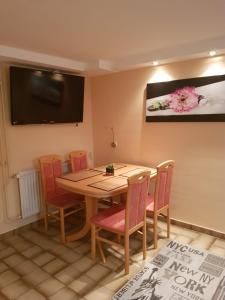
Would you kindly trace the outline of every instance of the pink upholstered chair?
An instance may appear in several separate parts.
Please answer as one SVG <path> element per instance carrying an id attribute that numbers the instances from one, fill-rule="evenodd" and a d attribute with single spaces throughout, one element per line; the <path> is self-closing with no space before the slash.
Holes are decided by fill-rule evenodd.
<path id="1" fill-rule="evenodd" d="M 162 215 L 166 218 L 167 226 L 167 236 L 169 239 L 170 233 L 170 194 L 174 164 L 174 160 L 169 160 L 162 163 L 157 166 L 157 174 L 155 187 L 154 196 L 149 195 L 147 202 L 147 216 L 151 216 L 153 220 L 153 224 L 149 225 L 153 227 L 154 243 L 154 248 L 157 248 L 157 225 L 158 215 Z M 166 215 L 163 214 L 166 212 Z"/>
<path id="2" fill-rule="evenodd" d="M 47 155 L 39 158 L 41 176 L 43 191 L 44 220 L 46 233 L 48 229 L 48 217 L 53 217 L 60 221 L 61 241 L 65 244 L 65 217 L 77 212 L 83 208 L 83 196 L 78 195 L 67 191 L 58 187 L 55 182 L 55 178 L 61 176 L 62 172 L 62 165 L 60 156 L 56 155 Z M 48 208 L 50 206 L 56 209 L 49 212 Z M 70 210 L 67 212 L 68 208 Z"/>
<path id="3" fill-rule="evenodd" d="M 69 159 L 71 164 L 71 168 L 72 172 L 76 172 L 87 168 L 87 155 L 86 151 L 74 151 L 69 153 Z"/>
<path id="4" fill-rule="evenodd" d="M 128 274 L 129 272 L 129 238 L 131 234 L 138 230 L 142 228 L 143 232 L 143 259 L 147 258 L 146 257 L 146 204 L 148 193 L 150 177 L 150 173 L 151 172 L 147 171 L 128 178 L 128 190 L 127 194 L 126 205 L 116 206 L 112 207 L 101 212 L 92 218 L 91 223 L 92 244 L 91 249 L 91 254 L 94 261 L 96 257 L 96 241 L 98 244 L 100 252 L 103 262 L 107 261 L 106 260 L 100 243 L 103 242 L 113 245 L 119 245 L 125 248 L 125 273 Z M 118 238 L 117 242 L 108 239 L 99 235 L 101 229 L 112 232 L 116 234 Z M 121 236 L 125 237 L 124 238 L 124 246 L 121 245 Z"/>

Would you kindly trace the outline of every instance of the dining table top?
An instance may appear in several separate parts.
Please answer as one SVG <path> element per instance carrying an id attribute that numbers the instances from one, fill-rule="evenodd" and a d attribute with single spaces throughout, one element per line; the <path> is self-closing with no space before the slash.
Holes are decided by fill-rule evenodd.
<path id="1" fill-rule="evenodd" d="M 143 171 L 151 171 L 150 178 L 154 178 L 157 174 L 157 169 L 138 165 L 122 163 L 113 163 L 114 169 L 114 175 L 107 176 L 105 170 L 107 165 L 101 166 L 83 170 L 75 173 L 69 173 L 65 174 L 60 177 L 56 178 L 56 182 L 58 186 L 72 192 L 78 193 L 87 197 L 102 198 L 112 197 L 126 192 L 128 188 L 127 178 L 133 175 L 135 175 Z"/>

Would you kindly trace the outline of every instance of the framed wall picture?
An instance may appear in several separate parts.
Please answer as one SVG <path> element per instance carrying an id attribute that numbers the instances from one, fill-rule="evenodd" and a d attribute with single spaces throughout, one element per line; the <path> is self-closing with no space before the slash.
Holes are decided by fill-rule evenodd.
<path id="1" fill-rule="evenodd" d="M 182 122 L 225 122 L 225 75 L 219 75 L 217 76 L 212 76 L 193 78 L 170 81 L 166 82 L 152 83 L 147 84 L 146 116 L 146 122 L 173 122 L 177 121 Z"/>

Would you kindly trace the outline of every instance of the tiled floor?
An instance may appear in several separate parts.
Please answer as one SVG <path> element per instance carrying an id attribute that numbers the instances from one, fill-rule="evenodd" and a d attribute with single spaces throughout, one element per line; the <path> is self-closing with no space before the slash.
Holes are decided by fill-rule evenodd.
<path id="1" fill-rule="evenodd" d="M 18 299 L 27 300 L 50 299 L 55 300 L 60 299 L 65 300 L 69 299 L 98 300 L 111 299 L 112 295 L 132 276 L 143 266 L 141 246 L 141 242 L 137 236 L 131 240 L 132 256 L 129 276 L 124 276 L 122 253 L 120 249 L 108 249 L 107 254 L 107 262 L 104 266 L 99 259 L 95 264 L 90 257 L 90 237 L 88 236 L 82 240 L 73 242 L 63 246 L 59 241 L 57 228 L 52 226 L 49 231 L 48 235 L 44 234 L 42 228 L 36 225 L 32 228 L 28 228 L 21 230 L 16 234 L 10 234 L 0 239 L 0 299 Z M 216 254 L 225 256 L 225 241 L 217 239 L 206 234 L 201 234 L 197 232 L 171 225 L 171 239 L 175 238 L 181 242 L 190 244 L 196 247 L 209 250 Z M 159 238 L 158 250 L 167 242 L 164 223 L 159 223 L 160 239 Z M 154 256 L 157 251 L 152 249 L 151 240 L 151 235 L 149 232 L 148 255 L 148 259 Z"/>

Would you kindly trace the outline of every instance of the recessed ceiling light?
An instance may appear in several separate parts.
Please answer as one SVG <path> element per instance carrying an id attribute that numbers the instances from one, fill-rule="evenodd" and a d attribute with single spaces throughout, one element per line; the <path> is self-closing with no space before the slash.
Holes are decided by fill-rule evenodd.
<path id="1" fill-rule="evenodd" d="M 211 56 L 215 56 L 216 55 L 216 51 L 212 50 L 213 51 L 209 51 L 209 55 Z"/>
<path id="2" fill-rule="evenodd" d="M 153 61 L 153 65 L 156 66 L 160 63 L 157 61 Z"/>
<path id="3" fill-rule="evenodd" d="M 43 71 L 37 70 L 34 71 L 35 76 L 40 77 L 42 77 L 43 73 L 41 72 Z"/>

